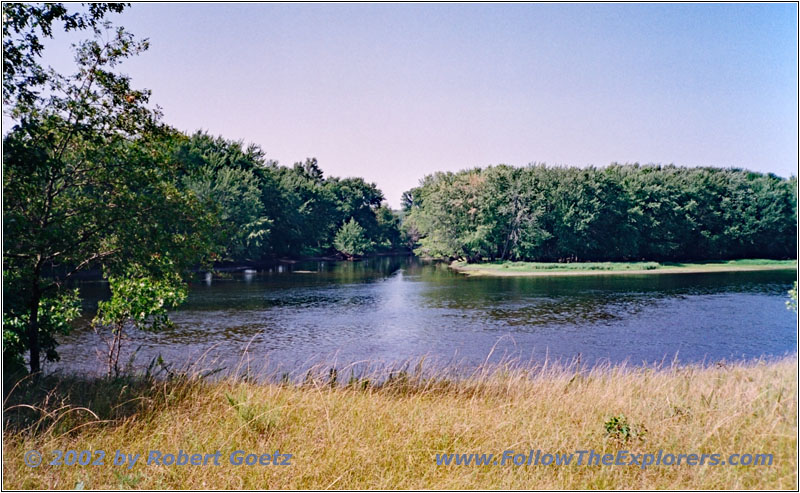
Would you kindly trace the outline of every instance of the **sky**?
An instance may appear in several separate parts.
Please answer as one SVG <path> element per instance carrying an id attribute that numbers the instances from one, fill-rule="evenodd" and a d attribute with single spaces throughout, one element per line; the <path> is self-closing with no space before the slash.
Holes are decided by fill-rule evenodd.
<path id="1" fill-rule="evenodd" d="M 416 186 L 425 174 L 503 163 L 520 166 L 533 162 L 580 166 L 630 162 L 746 168 L 787 177 L 798 173 L 797 4 L 163 4 L 141 3 L 109 18 L 150 43 L 150 50 L 120 66 L 138 88 L 152 89 L 152 100 L 163 108 L 165 122 L 190 134 L 199 129 L 231 139 L 260 144 L 268 157 L 286 165 L 315 156 L 327 176 L 360 176 L 379 185 L 391 207 L 399 207 L 402 192 Z M 45 61 L 61 71 L 71 68 L 70 36 L 59 34 L 45 46 Z"/>

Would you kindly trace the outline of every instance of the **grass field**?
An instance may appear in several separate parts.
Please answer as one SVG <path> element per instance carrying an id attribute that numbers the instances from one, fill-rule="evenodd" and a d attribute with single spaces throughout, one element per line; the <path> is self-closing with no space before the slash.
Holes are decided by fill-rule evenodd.
<path id="1" fill-rule="evenodd" d="M 563 263 L 525 262 L 502 261 L 471 264 L 461 261 L 452 262 L 451 267 L 460 272 L 473 276 L 530 276 L 640 274 L 724 272 L 787 269 L 797 269 L 797 260 L 741 259 L 727 261 L 692 263 L 666 262 L 585 262 Z"/>
<path id="2" fill-rule="evenodd" d="M 4 489 L 181 489 L 390 488 L 479 489 L 511 488 L 704 489 L 797 489 L 797 358 L 793 355 L 779 361 L 656 368 L 613 367 L 584 371 L 562 366 L 485 371 L 458 381 L 400 375 L 380 386 L 363 381 L 333 386 L 322 377 L 299 384 L 268 384 L 229 379 L 213 382 L 182 378 L 160 381 L 127 378 L 116 380 L 44 379 L 37 383 L 22 381 L 5 399 L 3 482 Z M 502 453 L 506 450 L 526 453 L 531 449 L 557 454 L 592 449 L 598 453 L 629 453 L 714 454 L 774 454 L 769 466 L 617 466 L 436 466 L 436 454 Z M 221 466 L 159 466 L 142 464 L 149 449 L 169 453 L 221 453 Z M 227 460 L 233 450 L 272 454 L 275 450 L 293 454 L 290 466 L 233 466 Z M 47 465 L 55 450 L 106 450 L 105 466 Z M 132 469 L 110 465 L 115 450 L 143 456 Z M 43 453 L 46 462 L 36 468 L 26 467 L 23 455 L 32 448 Z"/>

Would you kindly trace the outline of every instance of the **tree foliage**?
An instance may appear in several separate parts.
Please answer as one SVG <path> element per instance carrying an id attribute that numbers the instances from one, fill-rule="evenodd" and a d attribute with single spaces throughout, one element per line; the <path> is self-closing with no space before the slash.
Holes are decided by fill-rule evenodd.
<path id="1" fill-rule="evenodd" d="M 604 168 L 575 168 L 532 165 L 519 169 L 501 165 L 426 176 L 417 187 L 404 194 L 405 231 L 418 237 L 417 253 L 435 257 L 463 258 L 469 261 L 501 259 L 554 261 L 611 260 L 706 260 L 754 257 L 791 258 L 796 249 L 796 178 L 786 179 L 740 169 L 690 168 L 671 166 L 614 165 Z"/>
<path id="2" fill-rule="evenodd" d="M 98 268 L 107 276 L 125 276 L 135 266 L 149 278 L 160 278 L 184 271 L 189 266 L 209 259 L 216 246 L 218 217 L 179 183 L 180 172 L 173 158 L 175 146 L 183 137 L 160 123 L 160 113 L 148 105 L 149 91 L 133 89 L 130 79 L 115 70 L 120 63 L 148 48 L 123 29 L 100 24 L 96 14 L 91 23 L 95 37 L 79 44 L 76 49 L 77 72 L 69 76 L 28 66 L 30 59 L 22 57 L 24 68 L 43 76 L 36 81 L 47 91 L 23 93 L 12 88 L 10 115 L 17 122 L 3 140 L 3 266 L 8 282 L 4 283 L 4 321 L 10 321 L 3 339 L 15 342 L 3 350 L 13 350 L 8 361 L 19 361 L 19 351 L 28 350 L 31 371 L 39 371 L 42 348 L 47 359 L 56 359 L 54 334 L 65 328 L 64 321 L 75 318 L 71 300 L 63 291 L 66 283 L 78 272 Z M 18 24 L 31 32 L 18 31 L 26 40 L 44 25 L 42 20 Z M 50 7 L 42 7 L 39 17 L 67 19 L 61 10 L 49 17 Z M 7 16 L 4 4 L 4 29 L 15 30 Z"/>
<path id="3" fill-rule="evenodd" d="M 353 217 L 348 222 L 344 223 L 335 236 L 334 241 L 335 248 L 340 252 L 350 258 L 361 256 L 372 250 L 373 244 L 366 235 L 365 231 Z"/>
<path id="4" fill-rule="evenodd" d="M 193 135 L 179 153 L 179 159 L 190 169 L 200 170 L 199 176 L 192 179 L 191 188 L 217 205 L 229 228 L 230 244 L 227 257 L 229 261 L 264 260 L 285 256 L 312 256 L 335 253 L 334 238 L 343 224 L 353 219 L 362 227 L 367 238 L 381 251 L 405 249 L 400 235 L 399 218 L 383 202 L 383 194 L 375 185 L 360 178 L 326 177 L 317 160 L 312 158 L 289 167 L 264 159 L 264 152 L 258 147 L 198 133 Z"/>
<path id="5" fill-rule="evenodd" d="M 63 3 L 46 3 L 38 4 L 15 2 L 4 2 L 2 6 L 3 24 L 3 103 L 17 109 L 18 105 L 29 106 L 35 104 L 41 89 L 48 83 L 50 76 L 47 69 L 41 66 L 38 60 L 44 48 L 40 37 L 53 38 L 53 24 L 60 22 L 65 31 L 96 29 L 104 22 L 104 17 L 109 13 L 120 13 L 128 4 L 121 3 L 90 3 L 86 12 L 69 12 Z"/>
<path id="6" fill-rule="evenodd" d="M 97 313 L 92 322 L 97 332 L 103 333 L 102 329 L 106 327 L 111 334 L 110 338 L 103 336 L 108 348 L 106 355 L 107 375 L 119 376 L 119 360 L 126 327 L 155 331 L 172 326 L 166 311 L 176 307 L 187 298 L 187 288 L 178 271 L 154 277 L 137 265 L 132 265 L 128 271 L 118 276 L 110 276 L 108 280 L 112 295 L 109 300 L 99 302 Z"/>
<path id="7" fill-rule="evenodd" d="M 213 138 L 204 133 L 198 132 L 179 146 L 177 158 L 185 168 L 183 184 L 203 202 L 212 207 L 219 218 L 225 245 L 224 259 L 248 260 L 260 257 L 269 237 L 272 222 L 264 213 L 264 206 L 261 200 L 261 182 L 257 175 L 260 164 L 263 160 L 263 154 L 255 145 L 244 149 L 240 142 L 227 141 L 221 138 Z"/>

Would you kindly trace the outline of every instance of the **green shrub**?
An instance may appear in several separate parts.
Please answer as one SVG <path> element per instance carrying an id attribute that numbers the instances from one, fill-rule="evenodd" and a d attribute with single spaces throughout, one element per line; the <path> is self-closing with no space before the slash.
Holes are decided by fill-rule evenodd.
<path id="1" fill-rule="evenodd" d="M 371 251 L 374 246 L 373 242 L 368 238 L 365 231 L 353 217 L 348 222 L 344 223 L 337 233 L 334 239 L 334 247 L 340 252 L 350 258 L 363 255 Z"/>
<path id="2" fill-rule="evenodd" d="M 605 431 L 608 437 L 622 441 L 627 441 L 633 438 L 643 439 L 647 432 L 646 428 L 640 424 L 631 424 L 623 413 L 608 419 L 604 424 Z"/>

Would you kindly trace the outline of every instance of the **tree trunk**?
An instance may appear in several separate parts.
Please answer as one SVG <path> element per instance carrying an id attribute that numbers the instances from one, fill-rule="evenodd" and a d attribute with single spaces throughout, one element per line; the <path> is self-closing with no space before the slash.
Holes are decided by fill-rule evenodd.
<path id="1" fill-rule="evenodd" d="M 34 284 L 30 305 L 30 315 L 27 330 L 27 334 L 30 357 L 30 365 L 31 373 L 37 373 L 41 370 L 40 363 L 39 327 L 39 310 L 41 298 L 37 277 Z"/>

